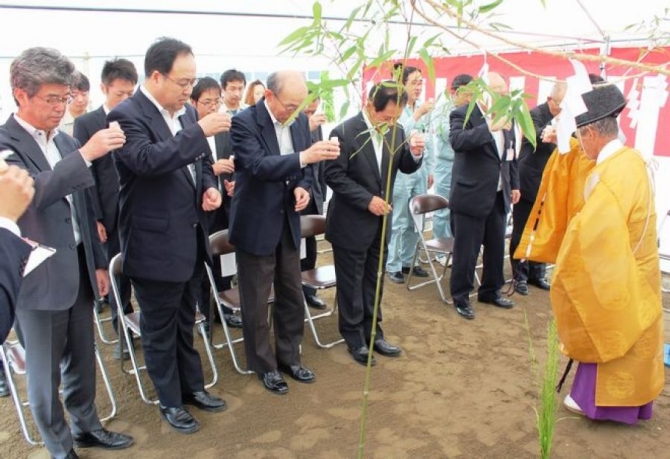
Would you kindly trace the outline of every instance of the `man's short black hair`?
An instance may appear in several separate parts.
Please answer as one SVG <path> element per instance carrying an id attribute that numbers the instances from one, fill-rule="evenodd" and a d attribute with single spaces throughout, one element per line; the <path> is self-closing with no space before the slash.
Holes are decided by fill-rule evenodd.
<path id="1" fill-rule="evenodd" d="M 408 99 L 408 95 L 403 86 L 392 80 L 385 80 L 374 85 L 371 89 L 368 96 L 376 112 L 383 111 L 391 101 L 399 106 L 406 106 Z"/>
<path id="2" fill-rule="evenodd" d="M 101 82 L 106 85 L 110 85 L 115 80 L 119 79 L 129 81 L 135 85 L 138 81 L 138 76 L 136 68 L 132 62 L 123 58 L 117 58 L 105 62 L 101 74 Z"/>
<path id="3" fill-rule="evenodd" d="M 88 78 L 83 73 L 79 71 L 74 71 L 74 78 L 71 86 L 72 90 L 76 90 L 84 92 L 90 92 L 90 83 Z"/>
<path id="4" fill-rule="evenodd" d="M 155 70 L 164 75 L 169 74 L 177 57 L 183 55 L 193 55 L 191 47 L 183 42 L 174 38 L 162 37 L 152 44 L 147 51 L 144 64 L 145 70 L 145 77 L 148 79 Z"/>
<path id="5" fill-rule="evenodd" d="M 221 89 L 225 91 L 228 83 L 235 81 L 242 81 L 245 87 L 246 85 L 246 78 L 243 72 L 236 69 L 230 69 L 223 72 L 220 78 Z"/>
<path id="6" fill-rule="evenodd" d="M 211 89 L 216 89 L 221 95 L 221 88 L 218 82 L 214 78 L 208 77 L 204 77 L 199 79 L 197 84 L 192 88 L 191 98 L 194 102 L 198 102 L 203 93 Z"/>

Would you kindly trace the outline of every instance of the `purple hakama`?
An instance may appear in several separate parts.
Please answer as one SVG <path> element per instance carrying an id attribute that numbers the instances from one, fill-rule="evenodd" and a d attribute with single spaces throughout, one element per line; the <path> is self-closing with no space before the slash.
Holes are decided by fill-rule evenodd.
<path id="1" fill-rule="evenodd" d="M 596 420 L 605 420 L 618 422 L 632 425 L 637 423 L 639 419 L 646 420 L 650 419 L 652 415 L 652 409 L 653 401 L 642 406 L 634 407 L 608 407 L 596 406 L 595 401 L 595 393 L 597 374 L 597 364 L 579 363 L 570 394 L 573 399 L 580 407 L 586 417 Z"/>

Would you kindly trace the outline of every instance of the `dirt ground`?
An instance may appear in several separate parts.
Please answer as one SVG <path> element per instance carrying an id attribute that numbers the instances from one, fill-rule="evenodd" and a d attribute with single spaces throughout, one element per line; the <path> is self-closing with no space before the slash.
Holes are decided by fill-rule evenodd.
<path id="1" fill-rule="evenodd" d="M 435 285 L 409 292 L 404 286 L 385 282 L 384 327 L 388 340 L 403 347 L 401 358 L 377 357 L 378 365 L 372 369 L 364 458 L 534 458 L 540 456 L 536 427 L 537 381 L 532 371 L 529 344 L 529 333 L 539 359 L 544 360 L 547 323 L 551 316 L 547 293 L 532 287 L 529 297 L 515 295 L 516 307 L 507 311 L 473 301 L 477 316 L 473 322 L 459 318 L 452 306 L 441 303 Z M 210 390 L 226 399 L 229 407 L 224 413 L 206 413 L 190 409 L 203 425 L 199 432 L 186 436 L 173 432 L 159 417 L 157 408 L 141 402 L 133 377 L 121 373 L 117 361 L 112 360 L 113 347 L 101 344 L 118 403 L 118 414 L 106 427 L 133 435 L 137 442 L 132 448 L 117 452 L 78 450 L 81 458 L 145 458 L 150 459 L 195 458 L 320 458 L 357 458 L 365 368 L 354 362 L 342 344 L 327 350 L 318 348 L 306 326 L 302 362 L 316 372 L 317 382 L 307 386 L 288 379 L 291 391 L 285 397 L 268 393 L 256 377 L 236 373 L 227 350 L 214 351 L 220 375 L 218 384 Z M 608 423 L 596 423 L 573 415 L 560 407 L 552 457 L 559 459 L 594 458 L 661 458 L 670 455 L 670 393 L 667 386 L 655 403 L 653 419 L 632 427 Z M 0 459 L 50 457 L 44 448 L 30 447 L 22 438 L 11 398 L 0 399 Z M 323 339 L 337 339 L 336 316 L 318 320 L 318 328 Z M 109 410 L 109 403 L 100 385 L 97 405 L 102 416 Z M 330 252 L 319 256 L 319 265 L 331 262 Z M 219 327 L 214 332 L 214 341 L 222 340 L 223 333 Z M 332 305 L 333 290 L 321 294 Z M 670 342 L 670 321 L 666 320 L 666 341 Z M 664 306 L 670 308 L 670 295 L 664 295 Z M 570 376 L 562 397 L 572 381 Z"/>

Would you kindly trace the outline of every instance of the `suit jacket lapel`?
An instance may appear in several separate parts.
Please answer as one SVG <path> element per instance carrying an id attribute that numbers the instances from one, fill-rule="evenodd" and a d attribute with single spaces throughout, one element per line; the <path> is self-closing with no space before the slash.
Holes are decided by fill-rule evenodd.
<path id="1" fill-rule="evenodd" d="M 13 137 L 24 146 L 20 152 L 29 158 L 38 170 L 43 171 L 51 170 L 50 165 L 45 155 L 33 137 L 15 120 L 13 115 L 11 115 L 7 121 L 6 126 Z"/>
<path id="2" fill-rule="evenodd" d="M 257 122 L 261 128 L 261 135 L 268 148 L 268 151 L 272 154 L 280 154 L 279 145 L 273 121 L 264 104 L 258 104 L 257 117 Z"/>
<path id="3" fill-rule="evenodd" d="M 201 172 L 199 177 L 196 166 L 195 168 L 196 173 L 194 178 L 188 166 L 182 167 L 182 172 L 185 174 L 188 181 L 191 186 L 197 191 L 198 185 L 202 178 Z M 179 120 L 183 129 L 191 125 L 189 114 L 188 110 L 184 114 L 179 117 Z M 194 164 L 199 162 L 202 160 L 198 160 Z M 172 136 L 171 131 L 170 134 Z M 195 122 L 195 120 L 192 121 Z"/>

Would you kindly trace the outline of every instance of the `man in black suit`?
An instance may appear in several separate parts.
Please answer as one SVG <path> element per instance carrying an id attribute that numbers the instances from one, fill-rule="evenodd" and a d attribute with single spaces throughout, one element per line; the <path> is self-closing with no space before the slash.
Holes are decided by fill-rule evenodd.
<path id="1" fill-rule="evenodd" d="M 23 271 L 31 251 L 30 246 L 20 238 L 20 228 L 15 224 L 30 203 L 34 194 L 33 180 L 26 171 L 15 166 L 8 167 L 4 160 L 0 158 L 0 194 L 3 198 L 0 202 L 0 346 L 4 342 L 14 323 L 16 301 L 21 283 Z M 0 360 L 0 397 L 7 397 L 10 393 L 2 363 Z"/>
<path id="2" fill-rule="evenodd" d="M 77 457 L 73 447 L 126 448 L 133 443 L 132 437 L 108 431 L 102 427 L 95 406 L 96 373 L 93 322 L 93 300 L 107 293 L 109 285 L 106 258 L 96 234 L 94 214 L 84 190 L 95 184 L 89 168 L 92 161 L 123 145 L 125 134 L 118 128 L 100 130 L 83 147 L 73 138 L 57 129 L 69 100 L 74 65 L 55 49 L 29 48 L 13 61 L 10 70 L 12 91 L 19 108 L 0 129 L 0 151 L 8 150 L 12 152 L 6 161 L 28 171 L 35 181 L 35 197 L 18 222 L 21 233 L 26 237 L 56 249 L 56 253 L 24 278 L 17 302 L 16 316 L 17 334 L 25 349 L 30 407 L 41 436 L 52 457 L 59 459 Z M 63 392 L 63 402 L 69 414 L 70 427 L 66 422 L 59 394 L 59 385 Z"/>
<path id="3" fill-rule="evenodd" d="M 133 63 L 125 59 L 115 59 L 104 63 L 101 75 L 101 89 L 105 97 L 105 102 L 96 110 L 80 116 L 74 120 L 73 136 L 83 145 L 97 132 L 108 127 L 106 117 L 110 110 L 127 98 L 133 95 L 138 79 L 137 72 Z M 119 190 L 118 177 L 112 155 L 106 155 L 94 161 L 91 168 L 95 181 L 95 186 L 87 189 L 96 214 L 98 236 L 101 242 L 106 245 L 107 256 L 109 261 L 120 252 L 120 244 L 118 232 L 118 196 Z M 130 281 L 127 277 L 122 275 L 119 280 L 119 284 L 123 310 L 127 314 L 133 312 L 131 301 L 131 286 Z M 110 295 L 111 315 L 114 330 L 118 332 L 117 307 L 114 295 Z M 121 339 L 114 349 L 114 358 L 127 360 L 130 356 L 127 349 L 121 354 Z"/>
<path id="4" fill-rule="evenodd" d="M 307 206 L 301 213 L 301 215 L 323 215 L 323 208 L 326 195 L 326 187 L 323 163 L 316 163 L 312 165 L 313 178 L 310 193 L 310 201 Z M 322 141 L 323 137 L 322 124 L 326 123 L 326 116 L 322 113 L 316 113 L 320 103 L 320 98 L 316 98 L 303 109 L 303 113 L 308 117 L 310 126 L 312 142 Z M 317 242 L 315 237 L 310 237 L 305 239 L 305 258 L 301 259 L 301 271 L 314 269 L 316 265 L 317 251 Z M 326 304 L 317 294 L 316 289 L 303 285 L 303 291 L 307 304 L 315 309 L 324 310 L 328 307 Z"/>
<path id="5" fill-rule="evenodd" d="M 217 209 L 208 213 L 209 227 L 209 235 L 229 227 L 230 204 L 234 187 L 233 175 L 234 171 L 234 158 L 230 141 L 229 130 L 215 134 L 207 138 L 210 149 L 213 171 L 217 179 L 217 184 L 222 196 L 222 205 Z M 200 79 L 193 89 L 191 96 L 191 104 L 195 107 L 200 119 L 218 111 L 221 104 L 221 89 L 218 82 L 209 76 Z M 204 274 L 201 286 L 202 291 L 200 304 L 202 313 L 206 316 L 206 331 L 210 334 L 211 314 L 213 306 L 210 301 L 210 281 Z M 219 257 L 214 257 L 212 269 L 218 292 L 230 289 L 232 276 L 222 277 Z M 230 310 L 224 306 L 224 318 L 229 327 L 241 328 L 242 324 L 241 319 Z"/>
<path id="6" fill-rule="evenodd" d="M 338 138 L 342 152 L 338 159 L 326 163 L 325 172 L 326 183 L 333 191 L 327 214 L 326 239 L 332 243 L 337 282 L 337 301 L 339 309 L 339 330 L 356 362 L 366 365 L 371 346 L 380 354 L 388 356 L 399 356 L 402 349 L 387 342 L 380 325 L 382 319 L 381 306 L 378 311 L 374 342 L 371 343 L 373 309 L 377 282 L 383 282 L 383 276 L 378 277 L 380 251 L 382 247 L 385 267 L 390 231 L 386 231 L 386 240 L 381 239 L 383 216 L 391 213 L 392 196 L 385 195 L 392 192 L 397 170 L 409 175 L 420 167 L 425 140 L 420 136 L 412 137 L 412 147 L 401 126 L 396 123 L 407 101 L 407 96 L 402 87 L 391 80 L 375 85 L 370 91 L 366 105 L 360 113 L 336 127 L 329 136 Z"/>
<path id="7" fill-rule="evenodd" d="M 148 372 L 157 391 L 160 403 L 159 412 L 169 425 L 180 433 L 192 433 L 199 429 L 199 423 L 182 405 L 188 404 L 207 411 L 222 411 L 227 407 L 223 400 L 205 391 L 200 356 L 193 346 L 193 330 L 204 262 L 211 263 L 208 240 L 206 212 L 217 209 L 222 202 L 211 164 L 211 155 L 206 138 L 230 127 L 228 116 L 214 113 L 198 121 L 195 109 L 187 103 L 196 80 L 195 58 L 190 47 L 181 41 L 170 38 L 161 38 L 151 45 L 145 56 L 145 80 L 136 93 L 109 113 L 108 122 L 117 122 L 127 134 L 127 143 L 113 154 L 120 181 L 120 217 L 119 222 L 124 274 L 130 277 L 141 312 L 141 342 Z"/>
<path id="8" fill-rule="evenodd" d="M 509 250 L 511 264 L 515 281 L 515 291 L 522 295 L 529 295 L 528 284 L 532 284 L 543 290 L 550 290 L 550 285 L 546 277 L 546 265 L 542 263 L 515 259 L 513 255 L 520 242 L 523 231 L 535 201 L 545 167 L 556 146 L 554 137 L 550 139 L 543 135 L 554 131 L 552 121 L 561 111 L 560 105 L 566 92 L 567 86 L 565 82 L 556 82 L 553 86 L 547 100 L 530 111 L 531 116 L 536 132 L 536 148 L 524 137 L 521 144 L 519 155 L 518 164 L 521 198 L 513 207 L 513 228 Z"/>
<path id="9" fill-rule="evenodd" d="M 519 200 L 519 186 L 514 137 L 511 122 L 504 116 L 494 123 L 495 114 L 487 114 L 488 106 L 480 99 L 468 117 L 468 105 L 463 105 L 450 112 L 450 140 L 455 153 L 450 201 L 452 235 L 455 239 L 452 257 L 452 272 L 450 282 L 451 293 L 457 313 L 467 319 L 474 319 L 475 314 L 468 297 L 474 286 L 474 274 L 480 249 L 483 245 L 483 272 L 477 300 L 503 308 L 512 308 L 514 303 L 501 295 L 500 291 L 504 283 L 503 265 L 504 257 L 506 218 L 511 206 Z M 491 90 L 501 96 L 507 94 L 507 84 L 499 74 L 491 72 L 488 76 L 488 85 Z"/>
<path id="10" fill-rule="evenodd" d="M 294 71 L 279 71 L 269 75 L 264 98 L 232 118 L 231 139 L 235 153 L 236 177 L 231 213 L 230 240 L 236 248 L 245 350 L 249 369 L 257 373 L 266 388 L 273 393 L 285 394 L 289 389 L 279 370 L 300 382 L 309 383 L 315 380 L 314 373 L 302 365 L 300 359 L 300 346 L 304 329 L 304 300 L 301 286 L 300 263 L 300 212 L 308 205 L 310 198 L 309 190 L 312 184 L 311 164 L 339 155 L 339 145 L 329 141 L 311 142 L 309 124 L 306 116 L 298 110 L 308 95 L 304 74 Z M 268 300 L 273 282 L 275 289 L 275 301 L 272 308 L 276 357 L 270 344 L 268 317 Z"/>
<path id="11" fill-rule="evenodd" d="M 16 223 L 31 201 L 34 194 L 34 181 L 26 171 L 16 166 L 8 167 L 4 160 L 0 159 L 0 194 L 3 198 L 0 203 L 0 345 L 4 342 L 12 327 L 14 322 L 16 300 L 21 283 L 23 271 L 32 248 L 20 238 L 20 230 Z M 0 397 L 8 395 L 2 364 L 0 364 Z"/>

